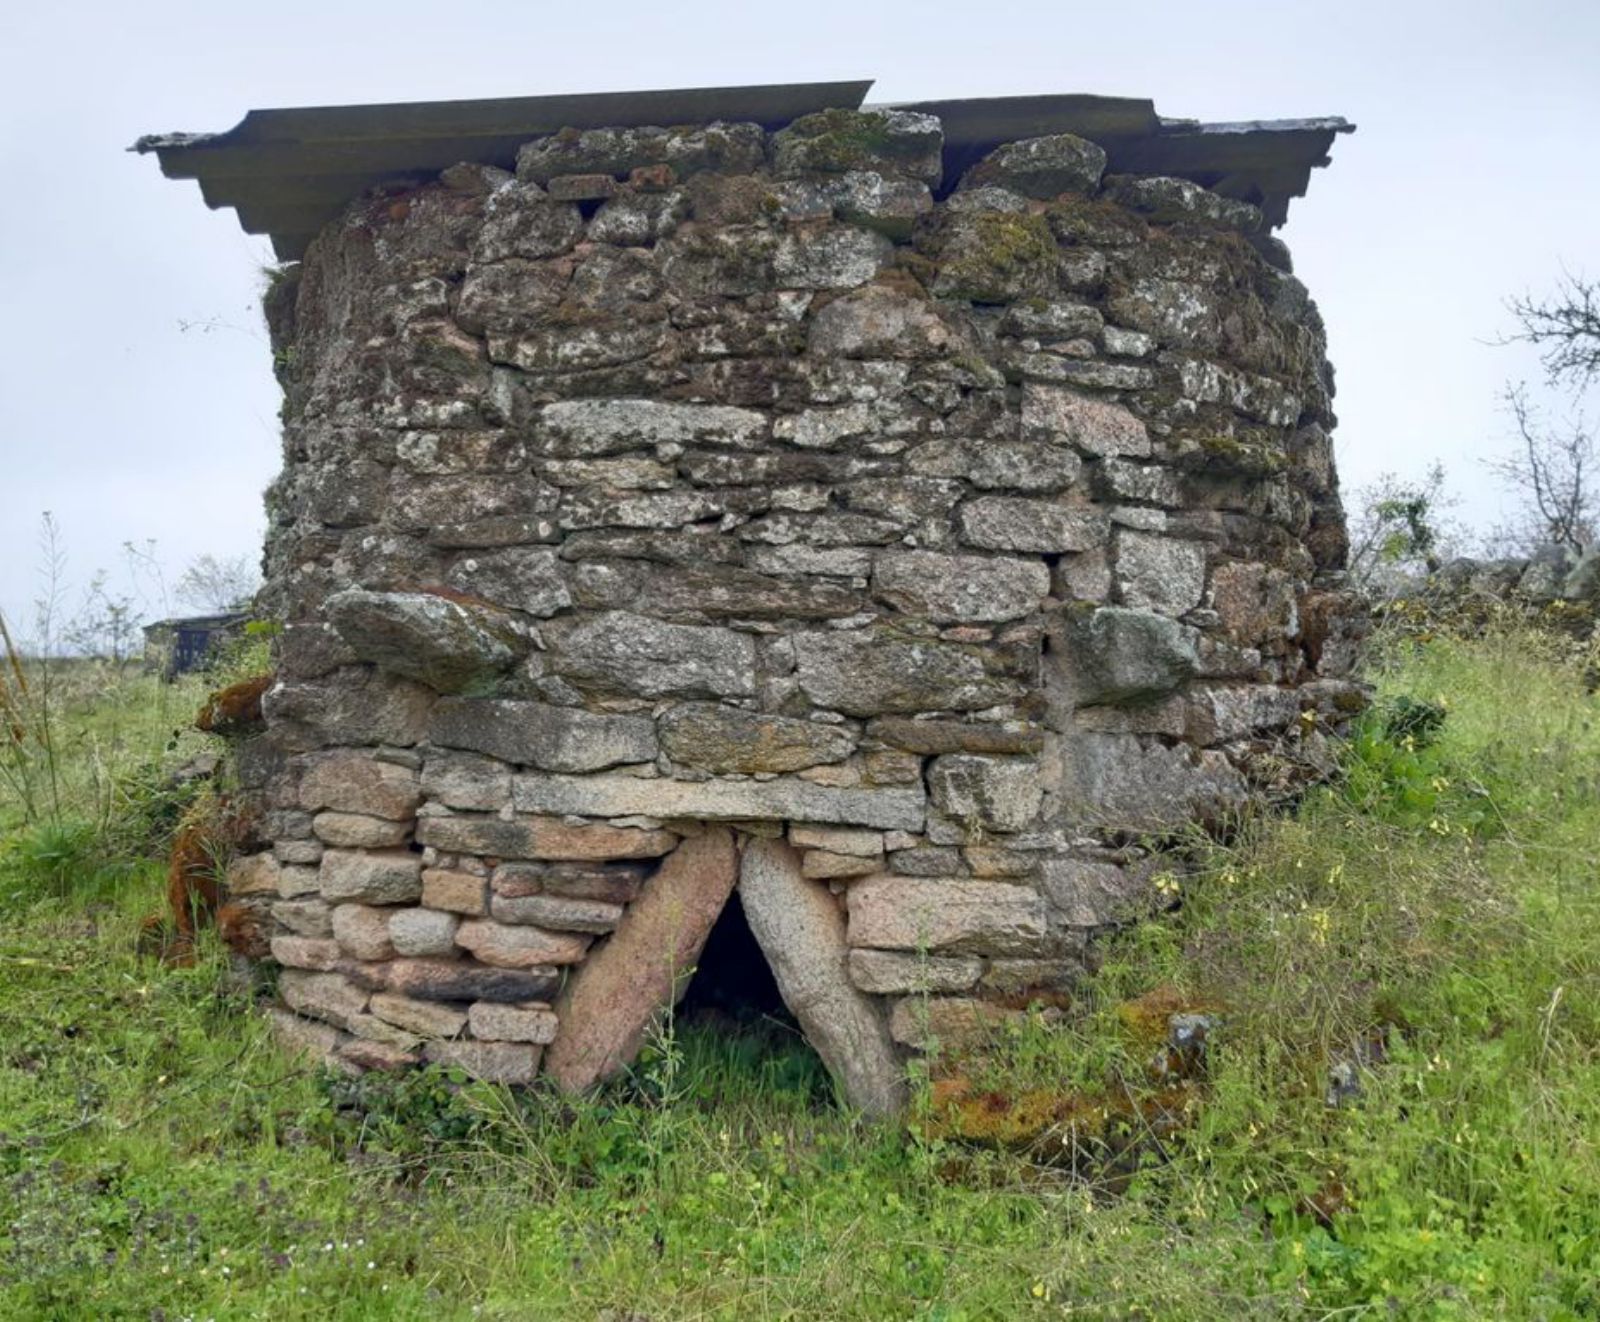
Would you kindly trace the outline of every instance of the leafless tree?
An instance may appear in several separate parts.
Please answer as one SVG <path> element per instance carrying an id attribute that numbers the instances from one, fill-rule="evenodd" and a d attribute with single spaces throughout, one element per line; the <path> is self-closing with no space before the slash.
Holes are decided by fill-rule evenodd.
<path id="1" fill-rule="evenodd" d="M 1518 323 L 1519 331 L 1508 338 L 1508 342 L 1531 344 L 1539 349 L 1549 383 L 1579 392 L 1600 380 L 1600 283 L 1564 272 L 1552 297 L 1538 301 L 1527 295 L 1509 300 L 1507 306 Z"/>
<path id="2" fill-rule="evenodd" d="M 1579 414 L 1563 426 L 1547 423 L 1529 401 L 1524 385 L 1507 386 L 1503 398 L 1518 433 L 1519 449 L 1510 457 L 1489 462 L 1489 468 L 1523 493 L 1527 508 L 1521 526 L 1513 529 L 1508 539 L 1525 551 L 1540 543 L 1554 543 L 1579 554 L 1595 541 L 1600 510 L 1600 492 L 1595 483 L 1600 461 L 1595 439 Z"/>
<path id="3" fill-rule="evenodd" d="M 1507 301 L 1519 329 L 1502 343 L 1525 343 L 1539 349 L 1549 387 L 1571 392 L 1575 411 L 1565 423 L 1550 422 L 1531 401 L 1525 384 L 1507 385 L 1502 398 L 1515 427 L 1517 444 L 1512 456 L 1489 462 L 1489 467 L 1524 495 L 1522 518 L 1495 538 L 1508 549 L 1525 552 L 1542 543 L 1553 543 L 1580 553 L 1593 544 L 1600 529 L 1600 451 L 1595 434 L 1585 425 L 1579 397 L 1600 379 L 1600 284 L 1563 271 L 1552 295 L 1540 300 L 1527 295 Z"/>
<path id="4" fill-rule="evenodd" d="M 222 558 L 206 553 L 190 562 L 176 583 L 175 593 L 179 600 L 202 610 L 217 612 L 239 609 L 248 604 L 259 586 L 260 580 L 256 568 L 248 556 L 244 555 Z"/>

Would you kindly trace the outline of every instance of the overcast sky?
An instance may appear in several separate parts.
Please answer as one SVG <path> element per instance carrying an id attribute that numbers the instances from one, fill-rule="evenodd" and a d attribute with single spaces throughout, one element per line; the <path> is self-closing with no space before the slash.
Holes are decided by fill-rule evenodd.
<path id="1" fill-rule="evenodd" d="M 231 211 L 208 212 L 194 183 L 163 180 L 154 159 L 123 151 L 142 132 L 227 129 L 249 108 L 875 77 L 872 102 L 1065 91 L 1152 97 L 1162 114 L 1224 120 L 1342 114 L 1356 123 L 1281 230 L 1325 316 L 1338 377 L 1338 455 L 1347 492 L 1387 470 L 1415 476 L 1442 459 L 1473 523 L 1494 522 L 1503 498 L 1480 462 L 1509 443 L 1496 396 L 1507 378 L 1539 376 L 1529 354 L 1490 343 L 1508 329 L 1505 295 L 1548 290 L 1561 266 L 1600 276 L 1600 3 L 1403 0 L 1143 0 L 1142 4 L 815 0 L 794 4 L 382 0 L 110 4 L 9 5 L 0 14 L 0 170 L 9 194 L 0 211 L 0 608 L 25 620 L 34 593 L 38 518 L 49 509 L 59 522 L 76 591 L 96 568 L 121 571 L 123 543 L 152 540 L 172 579 L 194 555 L 256 553 L 263 526 L 261 491 L 278 467 L 275 387 L 256 303 L 268 244 L 242 234 Z"/>

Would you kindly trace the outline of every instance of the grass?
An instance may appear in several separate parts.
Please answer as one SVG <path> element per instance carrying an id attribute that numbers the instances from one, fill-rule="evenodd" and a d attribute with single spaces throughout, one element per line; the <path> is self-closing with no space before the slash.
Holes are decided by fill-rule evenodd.
<path id="1" fill-rule="evenodd" d="M 1380 707 L 1347 752 L 1348 777 L 1310 797 L 1294 818 L 1251 822 L 1230 846 L 1202 850 L 1173 910 L 1110 943 L 1101 972 L 1062 1022 L 1039 1020 L 1000 1041 L 987 1083 L 1017 1090 L 1137 1078 L 1143 1066 L 1118 1007 L 1155 987 L 1224 1007 L 1197 1122 L 1112 1167 L 1072 1171 L 1023 1152 L 988 1150 L 866 1125 L 834 1109 L 816 1059 L 779 1028 L 736 1038 L 687 1026 L 655 1044 L 628 1085 L 578 1108 L 424 1072 L 403 1078 L 329 1079 L 273 1053 L 249 1004 L 257 991 L 213 949 L 195 969 L 167 970 L 133 957 L 134 926 L 160 891 L 154 864 L 91 865 L 48 882 L 12 848 L 0 870 L 0 1316 L 19 1318 L 605 1318 L 615 1319 L 1404 1318 L 1600 1318 L 1600 713 L 1571 660 L 1522 632 L 1393 647 L 1378 672 Z M 1401 697 L 1448 708 L 1437 732 L 1395 717 Z M 1354 1100 L 1327 1105 L 1328 1068 L 1343 1062 L 1360 1085 Z"/>

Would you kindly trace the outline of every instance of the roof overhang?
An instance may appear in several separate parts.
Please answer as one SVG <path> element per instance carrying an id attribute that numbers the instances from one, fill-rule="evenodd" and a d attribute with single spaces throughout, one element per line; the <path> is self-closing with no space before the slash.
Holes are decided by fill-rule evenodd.
<path id="1" fill-rule="evenodd" d="M 423 180 L 460 161 L 511 167 L 521 143 L 566 129 L 689 125 L 742 120 L 775 129 L 817 110 L 860 107 L 872 83 L 860 81 L 580 94 L 536 97 L 285 109 L 251 110 L 235 128 L 216 134 L 178 133 L 141 137 L 131 150 L 155 153 L 166 177 L 197 180 L 208 206 L 235 208 L 245 232 L 268 235 L 280 260 L 297 260 L 316 233 L 350 202 L 375 187 Z M 893 107 L 938 115 L 944 123 L 946 183 L 951 186 L 965 167 L 1002 142 L 1070 131 L 1105 147 L 1112 171 L 1180 176 L 1261 207 L 1271 225 L 1283 224 L 1290 198 L 1304 195 L 1312 169 L 1326 164 L 1333 138 L 1354 127 L 1339 118 L 1216 124 L 1162 118 L 1149 100 L 1071 94 L 915 102 Z"/>

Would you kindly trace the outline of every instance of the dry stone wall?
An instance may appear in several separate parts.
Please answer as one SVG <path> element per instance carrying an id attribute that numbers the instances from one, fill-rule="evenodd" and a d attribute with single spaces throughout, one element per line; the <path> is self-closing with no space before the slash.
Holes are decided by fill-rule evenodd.
<path id="1" fill-rule="evenodd" d="M 958 180 L 944 180 L 939 121 L 904 112 L 811 115 L 772 134 L 753 124 L 565 132 L 524 145 L 514 174 L 474 164 L 354 205 L 267 294 L 284 402 L 285 469 L 269 494 L 269 604 L 284 624 L 266 734 L 240 762 L 273 848 L 238 865 L 233 889 L 271 904 L 287 1037 L 353 1068 L 444 1060 L 490 1078 L 582 1088 L 622 1067 L 682 983 L 734 886 L 789 1003 L 852 1099 L 890 1110 L 906 1053 L 960 1038 L 1070 984 L 1093 934 L 1153 904 L 1161 833 L 1235 813 L 1252 794 L 1288 786 L 1360 696 L 1345 677 L 1355 626 L 1337 579 L 1346 547 L 1329 442 L 1331 381 L 1318 314 L 1255 209 L 1177 179 L 1107 176 L 1100 147 L 1067 135 L 1002 145 Z"/>

